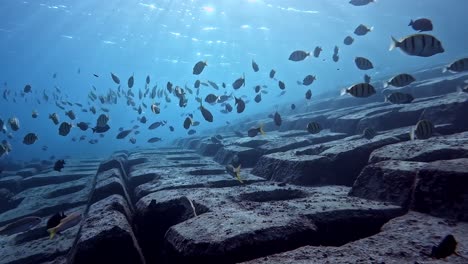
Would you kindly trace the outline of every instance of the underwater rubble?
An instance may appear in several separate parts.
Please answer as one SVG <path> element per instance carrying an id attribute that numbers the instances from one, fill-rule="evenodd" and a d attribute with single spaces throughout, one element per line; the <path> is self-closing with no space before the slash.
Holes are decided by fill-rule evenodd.
<path id="1" fill-rule="evenodd" d="M 42 219 L 32 227 L 6 234 L 0 229 L 0 264 L 43 263 L 268 263 L 468 263 L 468 157 L 468 94 L 456 92 L 455 86 L 465 78 L 458 76 L 451 79 L 432 79 L 410 86 L 417 99 L 410 104 L 394 105 L 383 103 L 383 97 L 360 100 L 355 98 L 318 99 L 309 105 L 304 105 L 301 114 L 284 115 L 280 129 L 269 119 L 242 122 L 210 132 L 208 136 L 195 136 L 176 140 L 171 148 L 136 149 L 116 152 L 107 159 L 69 159 L 61 173 L 41 163 L 6 167 L 0 180 L 0 227 L 34 216 Z M 77 211 L 81 214 L 80 222 L 50 237 L 46 227 L 47 219 L 59 212 L 69 215 Z M 422 118 L 434 122 L 436 134 L 428 139 L 410 140 L 410 129 Z M 433 249 L 448 235 L 453 235 L 457 242 L 456 253 L 439 260 Z M 253 137 L 239 137 L 236 133 L 263 122 L 266 135 Z M 320 122 L 323 127 L 321 133 L 311 134 L 304 128 L 312 121 Z M 225 171 L 228 164 L 240 165 L 239 179 Z M 371 139 L 363 138 L 362 130 L 372 126 L 378 133 Z M 213 140 L 212 136 L 220 134 L 223 140 Z"/>

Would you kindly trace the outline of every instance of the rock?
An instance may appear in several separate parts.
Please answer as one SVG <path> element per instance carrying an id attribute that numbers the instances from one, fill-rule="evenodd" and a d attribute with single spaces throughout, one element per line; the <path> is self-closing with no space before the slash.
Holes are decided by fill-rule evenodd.
<path id="1" fill-rule="evenodd" d="M 24 178 L 32 176 L 38 173 L 38 170 L 35 168 L 25 168 L 16 172 L 17 175 L 22 177 Z"/>
<path id="2" fill-rule="evenodd" d="M 88 217 L 84 220 L 82 230 L 76 246 L 76 252 L 74 256 L 74 263 L 78 264 L 87 263 L 107 263 L 124 264 L 133 263 L 137 264 L 141 263 L 145 263 L 137 242 L 133 233 L 131 226 L 127 219 L 131 219 L 131 212 L 124 197 L 117 195 L 113 195 L 91 205 L 89 210 Z"/>
<path id="3" fill-rule="evenodd" d="M 415 212 L 411 212 L 403 216 L 391 220 L 383 226 L 381 232 L 375 235 L 349 243 L 340 247 L 316 246 L 306 246 L 290 251 L 249 261 L 243 263 L 250 264 L 258 264 L 262 263 L 275 264 L 302 264 L 315 263 L 319 264 L 338 263 L 424 263 L 444 264 L 447 263 L 459 264 L 466 263 L 466 257 L 468 254 L 468 238 L 466 234 L 468 231 L 468 224 L 465 222 L 453 223 L 443 219 Z M 447 234 L 453 234 L 458 243 L 457 251 L 461 256 L 452 255 L 444 259 L 435 259 L 430 257 L 432 247 L 439 244 L 440 242 Z"/>
<path id="4" fill-rule="evenodd" d="M 233 145 L 225 146 L 221 147 L 214 157 L 214 161 L 224 165 L 231 162 L 235 155 L 237 155 L 240 164 L 244 167 L 253 167 L 261 156 L 261 152 L 257 149 L 252 148 Z"/>
<path id="5" fill-rule="evenodd" d="M 16 193 L 22 190 L 22 186 L 21 185 L 23 178 L 20 176 L 6 176 L 8 177 L 4 177 L 0 178 L 0 188 L 4 188 Z"/>
<path id="6" fill-rule="evenodd" d="M 468 221 L 468 159 L 455 159 L 453 160 L 435 161 L 430 163 L 403 161 L 385 161 L 369 165 L 363 170 L 357 179 L 349 195 L 369 199 L 388 202 L 399 205 L 405 208 L 437 216 L 451 218 L 463 221 Z"/>
<path id="7" fill-rule="evenodd" d="M 388 145 L 373 151 L 369 158 L 369 162 L 374 163 L 385 160 L 391 160 L 389 159 L 399 160 L 416 161 L 429 162 L 439 160 L 455 159 L 468 157 L 468 132 L 464 132 L 452 135 L 432 137 L 426 140 L 417 140 Z"/>
<path id="8" fill-rule="evenodd" d="M 222 146 L 222 144 L 205 142 L 202 142 L 199 147 L 197 151 L 200 154 L 206 156 L 214 156 L 217 152 Z"/>

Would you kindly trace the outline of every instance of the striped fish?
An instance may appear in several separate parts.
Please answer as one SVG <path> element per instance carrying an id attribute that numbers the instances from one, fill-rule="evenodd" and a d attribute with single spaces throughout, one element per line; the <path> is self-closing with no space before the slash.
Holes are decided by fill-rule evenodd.
<path id="1" fill-rule="evenodd" d="M 357 67 L 361 70 L 369 70 L 374 68 L 372 62 L 369 60 L 363 57 L 356 57 L 355 59 L 355 63 Z"/>
<path id="2" fill-rule="evenodd" d="M 444 73 L 448 71 L 455 73 L 459 72 L 468 71 L 468 58 L 464 58 L 456 61 L 451 64 L 443 69 L 443 71 Z"/>
<path id="3" fill-rule="evenodd" d="M 12 130 L 15 131 L 19 130 L 20 124 L 19 120 L 17 119 L 19 118 L 14 117 L 12 118 L 10 118 L 8 122 Z"/>
<path id="4" fill-rule="evenodd" d="M 400 40 L 396 40 L 393 36 L 392 39 L 392 43 L 390 47 L 390 51 L 398 47 L 405 53 L 410 56 L 429 57 L 439 53 L 443 53 L 444 49 L 441 42 L 438 39 L 431 35 L 425 34 L 415 34 L 406 37 Z"/>
<path id="5" fill-rule="evenodd" d="M 371 139 L 375 137 L 377 135 L 376 131 L 372 128 L 365 128 L 363 132 L 363 137 L 370 140 Z"/>
<path id="6" fill-rule="evenodd" d="M 321 131 L 321 127 L 319 123 L 315 122 L 311 122 L 309 123 L 308 123 L 307 127 L 307 131 L 312 134 L 316 134 L 320 132 Z"/>
<path id="7" fill-rule="evenodd" d="M 365 83 L 360 83 L 347 88 L 346 88 L 341 91 L 341 95 L 350 94 L 355 97 L 365 98 L 370 96 L 376 93 L 375 89 L 371 84 Z"/>
<path id="8" fill-rule="evenodd" d="M 34 133 L 29 133 L 24 137 L 23 142 L 26 145 L 31 145 L 35 143 L 38 139 L 37 135 Z"/>
<path id="9" fill-rule="evenodd" d="M 58 125 L 59 123 L 59 116 L 55 113 L 49 115 L 49 119 L 51 119 L 55 125 Z"/>
<path id="10" fill-rule="evenodd" d="M 391 94 L 387 96 L 386 95 L 385 102 L 389 102 L 393 104 L 407 104 L 411 103 L 414 99 L 414 97 L 410 94 L 398 92 L 395 92 Z"/>
<path id="11" fill-rule="evenodd" d="M 400 74 L 395 76 L 385 83 L 384 84 L 384 88 L 386 88 L 390 85 L 394 86 L 395 87 L 403 87 L 408 85 L 417 80 L 411 75 L 407 74 Z"/>
<path id="12" fill-rule="evenodd" d="M 59 128 L 59 135 L 63 136 L 67 136 L 70 133 L 72 126 L 71 124 L 66 122 L 62 122 Z"/>
<path id="13" fill-rule="evenodd" d="M 107 124 L 109 120 L 109 117 L 107 115 L 103 114 L 102 114 L 98 117 L 97 121 L 97 125 L 95 126 L 100 127 L 105 127 Z"/>
<path id="14" fill-rule="evenodd" d="M 431 121 L 425 120 L 420 120 L 412 130 L 410 134 L 411 141 L 412 140 L 416 139 L 414 138 L 421 139 L 426 139 L 430 138 L 433 134 L 434 130 L 434 126 Z"/>

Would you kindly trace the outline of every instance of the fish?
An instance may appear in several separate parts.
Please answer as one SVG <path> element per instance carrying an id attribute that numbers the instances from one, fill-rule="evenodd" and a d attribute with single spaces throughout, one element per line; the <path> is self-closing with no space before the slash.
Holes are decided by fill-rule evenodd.
<path id="1" fill-rule="evenodd" d="M 214 89 L 219 90 L 219 86 L 214 82 L 209 80 L 206 82 L 210 83 L 208 84 L 211 85 Z"/>
<path id="2" fill-rule="evenodd" d="M 468 71 L 468 58 L 462 58 L 452 63 L 446 67 L 443 68 L 442 72 L 444 73 L 448 71 L 452 72 L 453 73 L 457 73 L 461 72 Z"/>
<path id="3" fill-rule="evenodd" d="M 230 175 L 234 177 L 241 183 L 243 183 L 243 181 L 241 177 L 240 178 L 240 173 L 241 165 L 240 165 L 236 168 L 235 168 L 230 164 L 228 165 L 226 165 L 226 170 L 228 173 Z"/>
<path id="4" fill-rule="evenodd" d="M 281 90 L 284 90 L 286 87 L 284 82 L 282 81 L 278 81 L 278 85 Z"/>
<path id="5" fill-rule="evenodd" d="M 359 36 L 363 36 L 365 35 L 369 32 L 373 30 L 373 27 L 370 27 L 370 28 L 365 25 L 361 24 L 355 29 L 354 34 L 355 34 Z"/>
<path id="6" fill-rule="evenodd" d="M 226 111 L 228 112 L 232 112 L 233 108 L 228 102 L 225 106 Z"/>
<path id="7" fill-rule="evenodd" d="M 282 122 L 282 120 L 281 115 L 277 112 L 275 112 L 274 117 L 274 119 L 273 117 L 275 123 L 277 126 L 281 126 Z"/>
<path id="8" fill-rule="evenodd" d="M 57 76 L 57 73 L 54 73 L 52 77 L 54 80 Z"/>
<path id="9" fill-rule="evenodd" d="M 107 124 L 109 120 L 109 117 L 107 115 L 103 114 L 101 114 L 97 119 L 96 126 L 99 127 L 105 127 Z"/>
<path id="10" fill-rule="evenodd" d="M 339 60 L 339 55 L 335 53 L 332 57 L 332 58 L 334 62 L 338 62 Z"/>
<path id="11" fill-rule="evenodd" d="M 306 128 L 308 132 L 312 134 L 316 134 L 320 132 L 321 131 L 321 127 L 319 123 L 315 122 L 311 122 L 309 123 L 308 123 Z"/>
<path id="12" fill-rule="evenodd" d="M 150 83 L 150 77 L 151 76 L 147 75 L 146 80 L 146 84 L 149 85 Z"/>
<path id="13" fill-rule="evenodd" d="M 347 88 L 342 89 L 341 94 L 341 95 L 350 94 L 355 97 L 362 98 L 366 98 L 376 93 L 376 91 L 374 87 L 370 84 L 366 83 L 360 83 Z"/>
<path id="14" fill-rule="evenodd" d="M 291 104 L 291 110 L 295 110 L 296 109 L 296 105 L 295 104 Z"/>
<path id="15" fill-rule="evenodd" d="M 134 84 L 134 75 L 130 76 L 132 77 L 129 77 L 127 84 L 128 84 L 128 88 L 132 88 Z"/>
<path id="16" fill-rule="evenodd" d="M 133 144 L 136 144 L 136 139 L 132 137 L 132 138 L 129 139 L 129 142 Z"/>
<path id="17" fill-rule="evenodd" d="M 163 139 L 156 137 L 152 137 L 154 138 L 151 138 L 146 142 L 151 143 L 155 143 L 160 141 Z"/>
<path id="18" fill-rule="evenodd" d="M 398 92 L 395 92 L 391 94 L 387 96 L 386 95 L 385 102 L 389 102 L 393 104 L 407 104 L 411 103 L 414 99 L 414 98 L 411 94 Z"/>
<path id="19" fill-rule="evenodd" d="M 51 114 L 49 114 L 49 119 L 51 119 L 55 125 L 58 125 L 59 123 L 59 116 L 55 113 Z"/>
<path id="20" fill-rule="evenodd" d="M 345 45 L 350 45 L 354 42 L 354 38 L 350 37 L 352 36 L 349 36 L 345 37 L 345 38 L 343 42 Z"/>
<path id="21" fill-rule="evenodd" d="M 433 246 L 432 249 L 430 256 L 433 258 L 440 259 L 445 258 L 453 254 L 457 254 L 456 252 L 457 242 L 454 236 L 450 234 L 446 236 L 445 236 L 441 242 L 436 246 Z"/>
<path id="22" fill-rule="evenodd" d="M 319 57 L 322 50 L 323 49 L 319 46 L 317 46 L 314 50 L 314 57 L 318 58 Z"/>
<path id="23" fill-rule="evenodd" d="M 173 126 L 169 126 L 169 130 L 172 132 L 174 132 L 174 130 L 175 130 Z"/>
<path id="24" fill-rule="evenodd" d="M 308 86 L 312 84 L 316 79 L 316 77 L 312 75 L 308 75 L 303 79 L 302 84 L 303 85 Z"/>
<path id="25" fill-rule="evenodd" d="M 257 128 L 252 128 L 248 130 L 248 133 L 247 133 L 249 137 L 254 137 L 258 135 L 260 133 L 261 135 L 265 135 L 265 133 L 263 129 L 263 125 L 261 125 Z"/>
<path id="26" fill-rule="evenodd" d="M 60 212 L 55 214 L 49 218 L 46 224 L 46 227 L 47 229 L 52 228 L 60 224 L 60 221 L 65 218 L 66 218 L 66 214 L 65 216 L 64 212 Z"/>
<path id="27" fill-rule="evenodd" d="M 47 229 L 48 233 L 50 234 L 49 238 L 52 239 L 54 238 L 56 234 L 78 225 L 81 221 L 82 220 L 82 216 L 80 213 L 76 212 L 71 214 L 60 220 L 60 222 L 57 226 Z"/>
<path id="28" fill-rule="evenodd" d="M 392 41 L 391 45 L 389 49 L 390 51 L 398 47 L 406 54 L 411 56 L 428 57 L 445 52 L 441 42 L 438 39 L 431 35 L 425 34 L 414 34 L 399 40 L 395 39 L 392 35 Z"/>
<path id="29" fill-rule="evenodd" d="M 205 61 L 200 61 L 196 63 L 193 68 L 193 73 L 194 75 L 198 75 L 201 74 L 204 69 L 207 65 L 207 62 Z"/>
<path id="30" fill-rule="evenodd" d="M 124 130 L 119 133 L 116 137 L 116 139 L 123 139 L 129 135 L 133 130 L 129 129 L 131 130 Z"/>
<path id="31" fill-rule="evenodd" d="M 34 119 L 38 117 L 38 112 L 35 110 L 33 110 L 32 113 L 32 118 L 34 118 Z"/>
<path id="32" fill-rule="evenodd" d="M 15 221 L 6 225 L 2 227 L 0 227 L 0 235 L 8 236 L 30 230 L 42 222 L 40 217 L 32 216 L 28 216 Z"/>
<path id="33" fill-rule="evenodd" d="M 27 145 L 31 145 L 35 143 L 38 139 L 38 136 L 34 133 L 29 133 L 26 135 L 25 136 L 23 140 L 23 144 Z"/>
<path id="34" fill-rule="evenodd" d="M 32 88 L 30 84 L 29 84 L 25 85 L 25 86 L 23 90 L 24 93 L 32 93 Z"/>
<path id="35" fill-rule="evenodd" d="M 246 87 L 245 86 L 245 73 L 243 76 L 235 80 L 232 85 L 234 89 L 238 89 L 242 86 Z"/>
<path id="36" fill-rule="evenodd" d="M 235 104 L 237 107 L 237 113 L 242 113 L 245 109 L 245 102 L 240 98 L 235 97 Z"/>
<path id="37" fill-rule="evenodd" d="M 199 88 L 201 83 L 200 80 L 196 80 L 194 84 L 194 87 L 198 89 Z"/>
<path id="38" fill-rule="evenodd" d="M 262 93 L 258 94 L 257 94 L 254 99 L 254 100 L 256 103 L 260 103 L 262 99 L 261 94 Z"/>
<path id="39" fill-rule="evenodd" d="M 365 128 L 363 131 L 363 137 L 369 140 L 373 139 L 377 134 L 375 130 L 372 128 Z"/>
<path id="40" fill-rule="evenodd" d="M 54 165 L 53 170 L 60 172 L 61 172 L 62 168 L 63 169 L 65 164 L 66 164 L 64 160 L 57 160 Z"/>
<path id="41" fill-rule="evenodd" d="M 416 31 L 422 32 L 427 31 L 432 31 L 433 29 L 433 25 L 431 20 L 426 18 L 422 18 L 415 20 L 411 20 L 408 26 L 410 26 Z"/>
<path id="42" fill-rule="evenodd" d="M 66 112 L 65 111 L 65 115 L 69 117 L 71 120 L 75 120 L 76 118 L 76 117 L 73 111 L 71 110 Z"/>
<path id="43" fill-rule="evenodd" d="M 306 92 L 305 97 L 308 101 L 309 100 L 311 99 L 312 93 L 310 89 Z"/>
<path id="44" fill-rule="evenodd" d="M 163 126 L 167 123 L 164 121 L 162 122 L 155 122 L 151 124 L 148 128 L 149 130 L 153 130 L 161 126 Z"/>
<path id="45" fill-rule="evenodd" d="M 254 91 L 257 93 L 259 93 L 261 89 L 261 87 L 262 86 L 258 85 L 254 87 Z"/>
<path id="46" fill-rule="evenodd" d="M 89 125 L 87 123 L 83 122 L 79 122 L 77 125 L 77 127 L 81 129 L 82 131 L 86 131 L 89 127 Z"/>
<path id="47" fill-rule="evenodd" d="M 213 122 L 213 116 L 210 111 L 203 107 L 203 105 L 200 105 L 200 110 L 202 114 L 202 115 L 206 121 L 211 122 Z"/>
<path id="48" fill-rule="evenodd" d="M 18 118 L 14 117 L 13 117 L 9 119 L 8 122 L 10 126 L 13 131 L 18 131 L 20 127 L 20 123 Z"/>
<path id="49" fill-rule="evenodd" d="M 151 111 L 156 114 L 159 114 L 160 112 L 160 107 L 156 104 L 152 104 L 151 107 Z"/>
<path id="50" fill-rule="evenodd" d="M 223 81 L 222 86 L 224 88 L 226 88 L 226 85 Z"/>
<path id="51" fill-rule="evenodd" d="M 391 85 L 395 87 L 403 87 L 408 85 L 412 83 L 417 80 L 412 76 L 413 75 L 402 73 L 404 74 L 399 74 L 393 77 L 388 81 L 384 83 L 384 88 L 386 88 Z"/>
<path id="52" fill-rule="evenodd" d="M 117 84 L 120 84 L 120 80 L 118 76 L 117 76 L 111 72 L 111 77 L 113 81 Z"/>
<path id="53" fill-rule="evenodd" d="M 70 132 L 72 127 L 72 124 L 66 122 L 62 122 L 60 126 L 59 127 L 59 135 L 63 136 L 67 136 Z"/>
<path id="54" fill-rule="evenodd" d="M 97 112 L 95 107 L 93 105 L 90 109 L 90 110 L 93 114 L 97 114 L 95 113 Z"/>
<path id="55" fill-rule="evenodd" d="M 301 50 L 297 50 L 293 52 L 292 52 L 289 57 L 289 60 L 297 62 L 297 61 L 301 61 L 305 60 L 309 55 L 310 57 L 310 52 L 308 52 Z"/>
<path id="56" fill-rule="evenodd" d="M 366 58 L 362 57 L 356 57 L 355 59 L 355 63 L 358 69 L 363 70 L 369 70 L 374 68 L 374 67 L 371 61 Z"/>
<path id="57" fill-rule="evenodd" d="M 351 0 L 348 2 L 352 5 L 357 6 L 364 6 L 369 4 L 370 3 L 374 3 L 377 1 L 375 0 Z"/>
<path id="58" fill-rule="evenodd" d="M 433 135 L 435 127 L 434 126 L 429 120 L 419 120 L 415 127 L 413 127 L 410 133 L 410 138 L 411 140 L 420 139 L 427 139 L 431 137 Z"/>
<path id="59" fill-rule="evenodd" d="M 104 133 L 108 131 L 109 129 L 110 131 L 110 126 L 106 124 L 105 126 L 97 126 L 94 128 L 92 128 L 93 133 Z"/>
<path id="60" fill-rule="evenodd" d="M 277 72 L 273 69 L 272 69 L 269 74 L 269 76 L 272 80 L 273 79 L 276 73 Z"/>
<path id="61" fill-rule="evenodd" d="M 187 134 L 190 135 L 192 135 L 196 133 L 197 132 L 193 129 L 189 130 Z"/>
<path id="62" fill-rule="evenodd" d="M 94 77 L 99 78 L 99 75 L 95 74 L 93 74 Z"/>
<path id="63" fill-rule="evenodd" d="M 366 83 L 370 83 L 371 81 L 371 77 L 369 75 L 365 74 L 364 77 L 364 82 Z"/>
<path id="64" fill-rule="evenodd" d="M 252 61 L 252 67 L 254 71 L 254 72 L 258 72 L 259 71 L 259 67 L 257 63 L 253 60 Z"/>
<path id="65" fill-rule="evenodd" d="M 210 104 L 216 104 L 214 103 L 218 102 L 219 98 L 220 97 L 213 94 L 209 94 L 206 96 L 204 101 Z"/>

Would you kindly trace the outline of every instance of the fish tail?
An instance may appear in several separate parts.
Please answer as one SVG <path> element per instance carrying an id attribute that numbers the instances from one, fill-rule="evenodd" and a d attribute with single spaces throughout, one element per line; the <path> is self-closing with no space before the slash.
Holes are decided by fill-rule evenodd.
<path id="1" fill-rule="evenodd" d="M 265 133 L 263 129 L 263 124 L 261 124 L 259 128 L 259 132 L 263 135 L 265 135 Z"/>
<path id="2" fill-rule="evenodd" d="M 389 84 L 388 82 L 384 82 L 383 88 L 388 88 Z"/>
<path id="3" fill-rule="evenodd" d="M 396 40 L 392 35 L 391 39 L 392 39 L 391 47 L 390 45 L 389 51 L 391 51 L 397 47 L 399 47 L 399 43 L 400 44 L 398 40 Z"/>
<path id="4" fill-rule="evenodd" d="M 371 26 L 369 29 L 370 32 L 374 30 L 374 26 Z"/>
<path id="5" fill-rule="evenodd" d="M 448 71 L 448 67 L 444 67 L 442 71 L 442 73 L 446 73 Z"/>
<path id="6" fill-rule="evenodd" d="M 341 91 L 340 95 L 342 96 L 348 93 L 348 90 L 345 88 L 344 87 Z"/>
<path id="7" fill-rule="evenodd" d="M 414 21 L 412 19 L 409 24 L 408 25 L 408 26 L 412 26 L 414 23 Z"/>
<path id="8" fill-rule="evenodd" d="M 47 230 L 49 234 L 50 234 L 49 239 L 53 239 L 56 234 L 57 230 L 56 228 L 51 228 Z"/>

